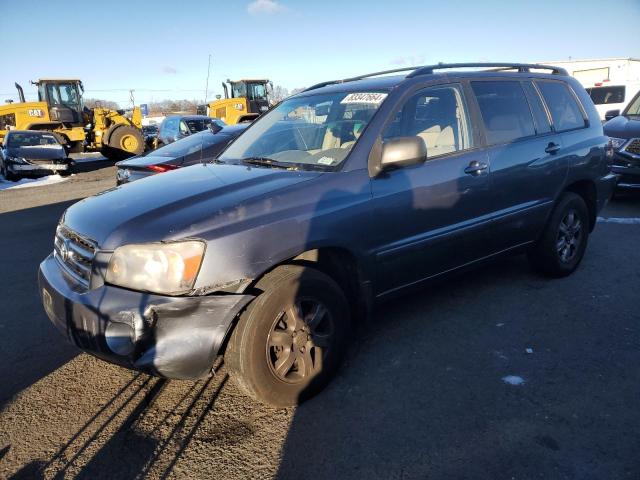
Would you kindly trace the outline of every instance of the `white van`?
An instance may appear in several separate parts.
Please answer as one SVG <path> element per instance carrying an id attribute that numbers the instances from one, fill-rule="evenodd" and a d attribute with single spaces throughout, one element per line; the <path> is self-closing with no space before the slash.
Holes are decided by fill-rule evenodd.
<path id="1" fill-rule="evenodd" d="M 557 61 L 547 61 L 543 63 L 564 68 L 583 85 L 591 97 L 602 120 L 607 120 L 619 114 L 627 105 L 640 89 L 640 59 L 632 58 L 610 58 L 604 59 Z"/>

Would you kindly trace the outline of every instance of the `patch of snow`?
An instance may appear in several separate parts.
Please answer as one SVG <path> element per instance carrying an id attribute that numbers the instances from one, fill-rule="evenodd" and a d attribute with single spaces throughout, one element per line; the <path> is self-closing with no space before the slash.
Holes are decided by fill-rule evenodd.
<path id="1" fill-rule="evenodd" d="M 626 217 L 608 217 L 610 218 L 602 217 L 598 217 L 597 220 L 600 223 L 613 223 L 617 224 L 636 225 L 640 225 L 640 218 Z"/>
<path id="2" fill-rule="evenodd" d="M 525 383 L 524 379 L 522 377 L 514 375 L 509 375 L 502 378 L 503 382 L 504 382 L 510 385 L 521 385 Z"/>
<path id="3" fill-rule="evenodd" d="M 50 175 L 38 178 L 24 178 L 15 182 L 9 181 L 2 176 L 0 176 L 0 190 L 19 189 L 17 188 L 35 187 L 44 186 L 59 183 L 65 181 L 71 177 L 64 177 L 57 175 Z"/>

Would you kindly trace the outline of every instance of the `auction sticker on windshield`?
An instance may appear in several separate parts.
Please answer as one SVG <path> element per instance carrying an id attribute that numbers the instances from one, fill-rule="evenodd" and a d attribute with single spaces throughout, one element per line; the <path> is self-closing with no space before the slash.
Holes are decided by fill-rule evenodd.
<path id="1" fill-rule="evenodd" d="M 379 105 L 387 97 L 387 93 L 362 92 L 364 93 L 352 93 L 347 95 L 341 102 L 341 104 L 364 104 Z"/>

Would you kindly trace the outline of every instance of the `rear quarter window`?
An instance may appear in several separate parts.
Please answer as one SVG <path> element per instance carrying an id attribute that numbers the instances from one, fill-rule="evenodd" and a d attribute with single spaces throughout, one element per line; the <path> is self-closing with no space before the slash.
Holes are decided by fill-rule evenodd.
<path id="1" fill-rule="evenodd" d="M 519 81 L 473 81 L 471 85 L 479 105 L 483 120 L 488 144 L 498 144 L 511 142 L 518 139 L 535 135 L 535 126 L 529 105 L 523 89 Z"/>
<path id="2" fill-rule="evenodd" d="M 583 113 L 574 95 L 566 84 L 556 81 L 535 81 L 551 114 L 555 130 L 560 132 L 585 127 L 587 123 Z"/>

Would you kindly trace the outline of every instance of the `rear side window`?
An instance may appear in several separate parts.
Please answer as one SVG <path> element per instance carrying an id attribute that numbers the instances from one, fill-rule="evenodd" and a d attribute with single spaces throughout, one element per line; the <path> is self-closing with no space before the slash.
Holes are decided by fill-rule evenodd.
<path id="1" fill-rule="evenodd" d="M 564 131 L 579 128 L 586 126 L 586 122 L 581 109 L 574 96 L 569 89 L 564 83 L 553 81 L 537 81 L 536 83 L 542 94 L 549 110 L 551 114 L 556 131 Z"/>
<path id="2" fill-rule="evenodd" d="M 551 127 L 549 119 L 539 94 L 535 87 L 530 81 L 527 81 L 522 84 L 527 96 L 535 121 L 536 133 L 539 134 L 549 133 L 551 131 Z"/>
<path id="3" fill-rule="evenodd" d="M 625 100 L 625 86 L 608 86 L 606 87 L 595 87 L 586 89 L 595 105 L 623 103 Z"/>
<path id="4" fill-rule="evenodd" d="M 511 142 L 520 138 L 535 135 L 535 129 L 532 115 L 523 89 L 519 82 L 513 81 L 478 81 L 470 83 L 478 101 L 484 124 L 488 144 L 498 144 Z"/>

